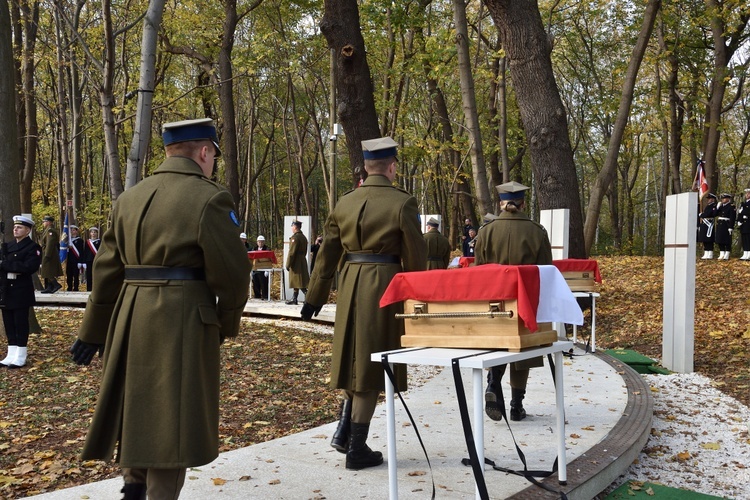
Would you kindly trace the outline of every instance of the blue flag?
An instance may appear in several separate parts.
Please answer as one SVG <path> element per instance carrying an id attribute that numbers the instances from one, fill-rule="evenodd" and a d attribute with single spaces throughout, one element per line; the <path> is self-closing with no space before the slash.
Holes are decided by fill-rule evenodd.
<path id="1" fill-rule="evenodd" d="M 68 252 L 69 238 L 69 226 L 68 213 L 66 212 L 63 230 L 60 242 L 59 249 L 59 255 L 60 263 L 62 263 L 66 260 Z"/>

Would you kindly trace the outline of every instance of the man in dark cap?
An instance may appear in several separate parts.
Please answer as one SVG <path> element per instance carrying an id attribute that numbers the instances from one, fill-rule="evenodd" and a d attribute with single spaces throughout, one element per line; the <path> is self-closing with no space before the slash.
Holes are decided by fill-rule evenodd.
<path id="1" fill-rule="evenodd" d="M 366 444 L 370 423 L 380 392 L 384 390 L 384 373 L 381 365 L 370 361 L 371 353 L 399 348 L 404 326 L 402 321 L 395 318 L 395 314 L 404 311 L 401 302 L 380 309 L 379 300 L 395 274 L 404 271 L 424 271 L 426 263 L 426 246 L 421 234 L 417 201 L 407 192 L 393 185 L 397 166 L 397 143 L 389 137 L 362 142 L 367 178 L 361 186 L 343 195 L 327 219 L 324 230 L 326 236 L 319 251 L 301 315 L 303 319 L 311 319 L 327 301 L 337 268 L 340 272 L 332 356 L 331 387 L 345 391 L 339 423 L 331 442 L 332 447 L 346 455 L 346 468 L 356 470 L 379 465 L 383 462 L 382 452 L 371 450 Z M 406 390 L 406 372 L 403 364 L 395 367 L 398 390 Z"/>
<path id="2" fill-rule="evenodd" d="M 248 292 L 250 267 L 244 246 L 237 236 L 239 223 L 231 195 L 221 186 L 210 180 L 219 151 L 215 128 L 210 118 L 165 124 L 162 131 L 167 157 L 153 174 L 120 195 L 111 215 L 112 223 L 103 238 L 93 267 L 97 287 L 91 292 L 77 339 L 71 350 L 75 363 L 88 365 L 97 351 L 104 347 L 104 369 L 98 401 L 82 452 L 83 460 L 109 460 L 117 447 L 117 458 L 123 470 L 125 500 L 176 499 L 184 483 L 186 468 L 208 464 L 218 456 L 220 367 L 219 350 L 224 338 L 237 336 Z"/>
<path id="3" fill-rule="evenodd" d="M 299 291 L 301 290 L 306 294 L 309 281 L 309 273 L 307 261 L 308 249 L 308 241 L 301 229 L 302 225 L 302 221 L 292 221 L 291 228 L 293 233 L 289 241 L 289 249 L 286 264 L 286 268 L 289 273 L 289 286 L 294 289 L 293 295 L 292 299 L 286 301 L 286 304 L 293 305 L 297 305 Z"/>
<path id="4" fill-rule="evenodd" d="M 475 255 L 477 265 L 492 263 L 510 265 L 552 265 L 551 247 L 546 231 L 543 226 L 529 219 L 522 211 L 525 206 L 524 192 L 530 188 L 516 182 L 509 182 L 496 187 L 500 200 L 501 214 L 480 229 L 476 238 Z M 516 421 L 524 419 L 527 415 L 522 403 L 524 398 L 530 368 L 544 365 L 540 356 L 527 361 L 511 364 L 510 384 L 511 388 L 510 419 Z M 501 379 L 506 367 L 502 366 L 491 368 L 488 374 L 488 384 L 485 395 L 486 413 L 494 421 L 502 418 L 499 400 L 501 396 L 500 389 Z"/>
<path id="5" fill-rule="evenodd" d="M 701 259 L 708 260 L 713 259 L 713 251 L 715 238 L 714 221 L 717 211 L 717 197 L 711 193 L 706 194 L 707 203 L 705 207 L 698 217 L 698 236 L 697 241 L 703 243 L 704 249 L 704 253 Z"/>
<path id="6" fill-rule="evenodd" d="M 750 260 L 750 188 L 746 188 L 744 191 L 744 198 L 737 212 L 737 224 L 740 230 L 743 253 L 739 260 Z"/>
<path id="7" fill-rule="evenodd" d="M 730 193 L 721 193 L 721 202 L 717 205 L 716 216 L 716 231 L 715 242 L 719 246 L 720 254 L 717 260 L 729 260 L 732 246 L 732 234 L 736 218 L 736 210 L 732 201 L 733 197 Z"/>
<path id="8" fill-rule="evenodd" d="M 426 270 L 439 269 L 447 269 L 450 262 L 450 254 L 451 250 L 449 240 L 439 232 L 439 222 L 436 218 L 432 217 L 426 223 L 428 230 L 423 236 L 427 247 L 427 263 Z"/>
<path id="9" fill-rule="evenodd" d="M 41 261 L 41 247 L 29 237 L 34 224 L 33 220 L 25 216 L 19 215 L 13 217 L 13 231 L 14 241 L 7 243 L 1 242 L 5 250 L 0 255 L 0 273 L 4 273 L 5 281 L 5 291 L 1 305 L 3 324 L 8 343 L 8 354 L 0 363 L 4 366 L 11 368 L 20 368 L 26 365 L 27 357 L 28 340 L 30 331 L 30 309 L 35 303 L 34 285 L 32 276 L 38 271 Z"/>
<path id="10" fill-rule="evenodd" d="M 43 229 L 41 237 L 42 261 L 40 271 L 40 275 L 44 282 L 44 288 L 40 293 L 54 293 L 63 288 L 56 279 L 63 274 L 59 253 L 59 234 L 54 225 L 54 218 L 51 216 L 43 216 Z"/>

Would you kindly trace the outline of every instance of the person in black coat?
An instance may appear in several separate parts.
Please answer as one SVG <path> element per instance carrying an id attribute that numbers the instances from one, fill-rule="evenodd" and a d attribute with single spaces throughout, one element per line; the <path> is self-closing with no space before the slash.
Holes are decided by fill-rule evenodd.
<path id="1" fill-rule="evenodd" d="M 8 342 L 8 352 L 6 358 L 0 361 L 2 365 L 11 368 L 20 368 L 26 364 L 29 333 L 29 310 L 35 303 L 34 285 L 31 276 L 38 271 L 42 258 L 41 247 L 29 237 L 34 224 L 33 220 L 27 217 L 19 215 L 13 217 L 13 233 L 15 240 L 4 246 L 0 263 L 0 270 L 6 277 L 4 299 L 1 305 L 3 322 Z"/>
<path id="2" fill-rule="evenodd" d="M 717 210 L 717 198 L 714 194 L 710 193 L 706 195 L 708 201 L 705 207 L 698 217 L 698 236 L 697 241 L 703 243 L 704 249 L 704 253 L 701 259 L 712 259 L 715 238 L 714 229 L 714 220 Z"/>
<path id="3" fill-rule="evenodd" d="M 745 198 L 741 204 L 737 212 L 737 225 L 740 231 L 743 254 L 740 258 L 740 260 L 750 260 L 750 188 L 746 188 L 744 191 Z"/>
<path id="4" fill-rule="evenodd" d="M 79 228 L 74 225 L 70 225 L 70 239 L 68 245 L 68 252 L 66 260 L 66 278 L 68 291 L 79 291 L 79 277 L 80 273 L 79 264 L 83 256 L 84 247 L 84 243 L 79 234 Z"/>
<path id="5" fill-rule="evenodd" d="M 99 230 L 96 226 L 89 229 L 89 239 L 85 242 L 82 260 L 85 267 L 87 289 L 89 292 L 93 290 L 93 261 L 97 254 L 101 244 L 101 240 L 99 237 Z"/>
<path id="6" fill-rule="evenodd" d="M 732 200 L 732 195 L 724 192 L 721 196 L 721 203 L 717 204 L 716 217 L 716 229 L 715 242 L 719 246 L 720 254 L 717 260 L 729 260 L 732 244 L 732 234 L 735 223 L 736 215 L 736 210 Z"/>

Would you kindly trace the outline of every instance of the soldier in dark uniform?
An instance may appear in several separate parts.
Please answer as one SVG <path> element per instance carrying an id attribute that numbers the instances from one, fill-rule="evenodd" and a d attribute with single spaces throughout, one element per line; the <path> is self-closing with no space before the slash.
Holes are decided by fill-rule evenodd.
<path id="1" fill-rule="evenodd" d="M 219 429 L 220 347 L 225 338 L 237 336 L 249 286 L 250 267 L 245 248 L 237 236 L 239 223 L 231 195 L 223 187 L 210 180 L 219 151 L 213 120 L 201 119 L 165 124 L 162 131 L 167 157 L 152 175 L 120 195 L 112 213 L 112 224 L 105 234 L 93 267 L 97 285 L 89 298 L 77 339 L 71 350 L 75 363 L 88 365 L 97 351 L 104 347 L 103 375 L 99 396 L 81 456 L 85 460 L 109 460 L 115 451 L 125 479 L 124 500 L 177 499 L 184 483 L 186 468 L 208 464 L 218 456 Z"/>
<path id="2" fill-rule="evenodd" d="M 707 203 L 705 207 L 698 217 L 698 236 L 697 241 L 703 243 L 704 249 L 704 253 L 701 259 L 713 259 L 713 252 L 715 237 L 714 224 L 714 220 L 717 210 L 717 198 L 714 194 L 710 193 L 706 195 Z"/>
<path id="3" fill-rule="evenodd" d="M 740 230 L 741 239 L 743 254 L 739 260 L 750 260 L 750 188 L 746 188 L 744 191 L 745 198 L 741 204 L 737 212 L 737 224 Z"/>
<path id="4" fill-rule="evenodd" d="M 732 195 L 724 192 L 721 196 L 721 202 L 717 205 L 716 214 L 716 227 L 715 242 L 719 246 L 720 254 L 717 260 L 729 260 L 732 244 L 732 234 L 736 217 L 736 210 L 732 200 Z"/>
<path id="5" fill-rule="evenodd" d="M 83 256 L 84 247 L 84 243 L 79 234 L 79 228 L 75 225 L 69 225 L 70 235 L 70 239 L 68 243 L 68 252 L 66 260 L 67 291 L 79 291 L 79 273 L 80 275 L 79 265 Z"/>
<path id="6" fill-rule="evenodd" d="M 439 232 L 439 222 L 436 218 L 431 217 L 426 224 L 428 227 L 428 231 L 423 236 L 427 246 L 427 270 L 438 269 L 447 269 L 450 262 L 450 254 L 451 250 L 449 240 Z"/>
<path id="7" fill-rule="evenodd" d="M 298 295 L 300 290 L 306 294 L 309 281 L 309 273 L 307 261 L 308 249 L 308 240 L 301 230 L 302 225 L 302 221 L 293 221 L 291 226 L 293 234 L 290 238 L 288 255 L 285 267 L 289 273 L 289 286 L 294 289 L 293 295 L 292 299 L 286 301 L 286 304 L 294 305 L 298 305 Z"/>
<path id="8" fill-rule="evenodd" d="M 96 226 L 89 229 L 89 239 L 85 241 L 82 261 L 85 268 L 87 290 L 90 292 L 93 291 L 93 263 L 101 244 L 101 241 L 99 237 L 99 230 Z"/>
<path id="9" fill-rule="evenodd" d="M 43 225 L 44 229 L 41 237 L 42 259 L 40 273 L 41 277 L 44 281 L 44 288 L 40 293 L 54 293 L 63 288 L 56 279 L 63 274 L 59 252 L 59 233 L 54 227 L 54 218 L 50 216 L 43 216 Z"/>
<path id="10" fill-rule="evenodd" d="M 13 217 L 13 233 L 15 241 L 8 243 L 0 261 L 0 272 L 6 275 L 6 282 L 5 299 L 1 306 L 3 323 L 8 343 L 8 354 L 0 363 L 10 368 L 20 368 L 26 364 L 29 333 L 30 308 L 35 304 L 34 287 L 32 277 L 38 270 L 41 262 L 41 247 L 29 237 L 34 224 L 33 220 L 24 216 L 18 215 Z"/>
<path id="11" fill-rule="evenodd" d="M 380 309 L 379 300 L 395 274 L 404 271 L 424 271 L 426 262 L 426 246 L 421 234 L 417 201 L 407 192 L 392 185 L 397 169 L 396 142 L 387 137 L 362 142 L 367 178 L 362 185 L 341 198 L 325 223 L 325 238 L 319 252 L 301 315 L 306 320 L 317 314 L 326 302 L 338 268 L 340 272 L 334 333 L 331 375 L 331 387 L 344 390 L 345 398 L 341 408 L 340 420 L 331 442 L 333 447 L 346 455 L 346 468 L 356 470 L 379 465 L 383 462 L 382 453 L 370 449 L 366 444 L 370 423 L 380 392 L 384 390 L 384 373 L 381 365 L 370 361 L 371 353 L 399 348 L 404 326 L 402 321 L 395 318 L 395 314 L 404 311 L 401 302 Z M 406 373 L 404 365 L 398 365 L 396 370 L 397 388 L 406 389 Z"/>
<path id="12" fill-rule="evenodd" d="M 524 192 L 530 188 L 515 182 L 509 182 L 496 187 L 499 194 L 501 212 L 499 216 L 480 229 L 476 239 L 475 254 L 477 265 L 492 263 L 510 265 L 552 265 L 551 247 L 546 231 L 543 226 L 529 219 L 522 211 L 525 205 Z M 526 362 L 512 363 L 510 369 L 510 382 L 512 397 L 510 405 L 510 420 L 519 421 L 527 416 L 522 404 L 524 398 L 530 368 L 544 365 L 542 358 L 535 358 Z M 489 369 L 488 386 L 485 394 L 486 412 L 491 419 L 498 420 L 502 419 L 499 400 L 501 379 L 506 365 Z"/>

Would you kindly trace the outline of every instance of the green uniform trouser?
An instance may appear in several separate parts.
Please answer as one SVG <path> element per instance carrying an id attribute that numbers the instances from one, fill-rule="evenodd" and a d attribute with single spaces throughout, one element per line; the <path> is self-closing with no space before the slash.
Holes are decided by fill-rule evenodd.
<path id="1" fill-rule="evenodd" d="M 347 398 L 352 400 L 352 404 L 351 421 L 360 424 L 369 424 L 374 413 L 380 391 L 375 391 L 355 392 L 346 390 L 345 393 Z"/>
<path id="2" fill-rule="evenodd" d="M 138 468 L 123 468 L 122 470 L 125 483 L 139 483 L 147 485 L 147 496 L 149 500 L 177 500 L 179 496 L 185 480 L 186 472 L 186 468 L 174 469 L 164 469 L 150 468 L 146 469 Z"/>

